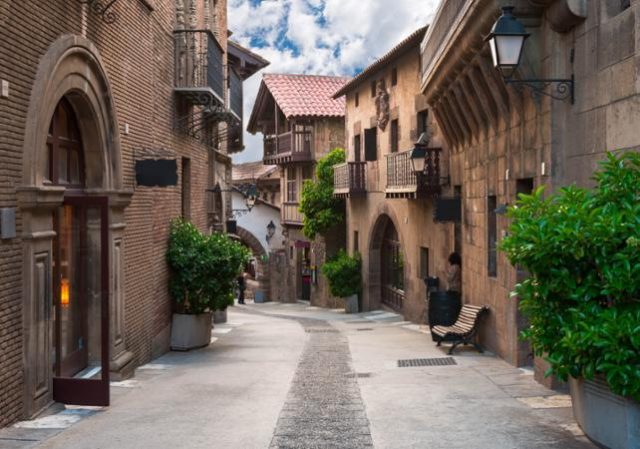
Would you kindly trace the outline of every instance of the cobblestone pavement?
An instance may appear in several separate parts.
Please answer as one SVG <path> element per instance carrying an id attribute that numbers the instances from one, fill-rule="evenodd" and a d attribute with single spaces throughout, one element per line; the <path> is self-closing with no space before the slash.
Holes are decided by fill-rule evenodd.
<path id="1" fill-rule="evenodd" d="M 373 447 L 369 425 L 361 395 L 352 366 L 350 351 L 346 337 L 326 321 L 299 320 L 310 337 L 306 343 L 284 406 L 279 417 L 270 448 L 275 449 L 290 449 L 297 448 L 320 449 L 338 448 L 353 449 Z"/>

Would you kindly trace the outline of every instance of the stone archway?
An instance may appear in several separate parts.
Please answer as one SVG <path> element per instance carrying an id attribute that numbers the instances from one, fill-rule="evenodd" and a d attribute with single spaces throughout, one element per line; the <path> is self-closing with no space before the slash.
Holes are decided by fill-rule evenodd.
<path id="1" fill-rule="evenodd" d="M 256 272 L 257 270 L 256 280 L 258 283 L 258 288 L 264 291 L 267 296 L 270 289 L 270 275 L 268 259 L 268 253 L 257 238 L 252 233 L 241 226 L 237 226 L 236 234 L 240 239 L 240 241 L 250 249 L 256 260 Z"/>
<path id="2" fill-rule="evenodd" d="M 31 417 L 52 401 L 51 340 L 53 284 L 52 279 L 52 244 L 55 234 L 53 227 L 52 213 L 64 203 L 65 187 L 48 183 L 47 136 L 54 111 L 63 98 L 70 104 L 78 120 L 80 135 L 86 148 L 84 170 L 86 177 L 84 195 L 108 197 L 109 207 L 109 234 L 108 238 L 110 294 L 110 340 L 111 370 L 120 372 L 133 366 L 133 355 L 126 351 L 124 340 L 124 209 L 129 203 L 133 192 L 123 190 L 120 143 L 112 91 L 97 48 L 83 36 L 65 35 L 53 43 L 40 61 L 32 88 L 26 120 L 23 147 L 23 180 L 16 190 L 22 223 L 23 255 L 23 307 L 25 372 L 24 377 L 24 415 Z"/>
<path id="3" fill-rule="evenodd" d="M 368 242 L 368 254 L 366 255 L 364 271 L 367 275 L 366 293 L 365 298 L 364 310 L 374 310 L 380 308 L 382 304 L 383 274 L 382 258 L 383 254 L 383 244 L 385 240 L 385 235 L 390 227 L 393 227 L 397 232 L 399 242 L 401 247 L 404 247 L 402 235 L 400 231 L 399 223 L 394 212 L 387 205 L 383 205 L 375 222 L 370 231 Z M 403 276 L 407 277 L 405 268 Z M 406 284 L 406 279 L 402 281 Z"/>

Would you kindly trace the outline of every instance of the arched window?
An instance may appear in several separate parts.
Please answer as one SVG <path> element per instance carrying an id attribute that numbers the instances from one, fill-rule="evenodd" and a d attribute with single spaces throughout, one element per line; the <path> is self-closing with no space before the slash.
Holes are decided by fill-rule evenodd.
<path id="1" fill-rule="evenodd" d="M 51 184 L 72 187 L 84 187 L 84 162 L 82 144 L 76 115 L 68 100 L 63 98 L 58 104 L 52 118 L 47 139 L 48 167 L 48 180 Z"/>

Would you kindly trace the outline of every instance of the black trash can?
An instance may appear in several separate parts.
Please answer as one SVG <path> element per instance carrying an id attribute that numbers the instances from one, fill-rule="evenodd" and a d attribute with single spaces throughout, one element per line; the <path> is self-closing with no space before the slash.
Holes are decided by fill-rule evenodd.
<path id="1" fill-rule="evenodd" d="M 429 328 L 440 325 L 445 326 L 449 326 L 454 324 L 458 318 L 462 306 L 461 302 L 461 298 L 458 293 L 449 291 L 434 291 L 429 294 L 428 311 Z"/>

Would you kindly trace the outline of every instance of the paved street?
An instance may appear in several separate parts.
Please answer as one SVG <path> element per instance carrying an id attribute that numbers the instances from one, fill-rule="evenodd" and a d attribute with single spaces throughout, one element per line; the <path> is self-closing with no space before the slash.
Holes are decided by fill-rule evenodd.
<path id="1" fill-rule="evenodd" d="M 138 369 L 133 380 L 112 384 L 112 406 L 106 409 L 72 408 L 0 431 L 0 448 L 120 449 L 197 448 L 332 448 L 527 449 L 550 448 L 565 449 L 594 448 L 580 433 L 571 416 L 569 398 L 539 386 L 528 372 L 516 369 L 489 354 L 481 355 L 469 349 L 458 352 L 450 362 L 445 349 L 437 348 L 423 327 L 400 321 L 397 315 L 381 312 L 353 315 L 296 304 L 267 304 L 240 306 L 229 311 L 229 323 L 215 327 L 213 344 L 206 349 L 184 353 L 172 352 Z M 399 367 L 398 361 L 432 359 L 449 365 Z"/>

